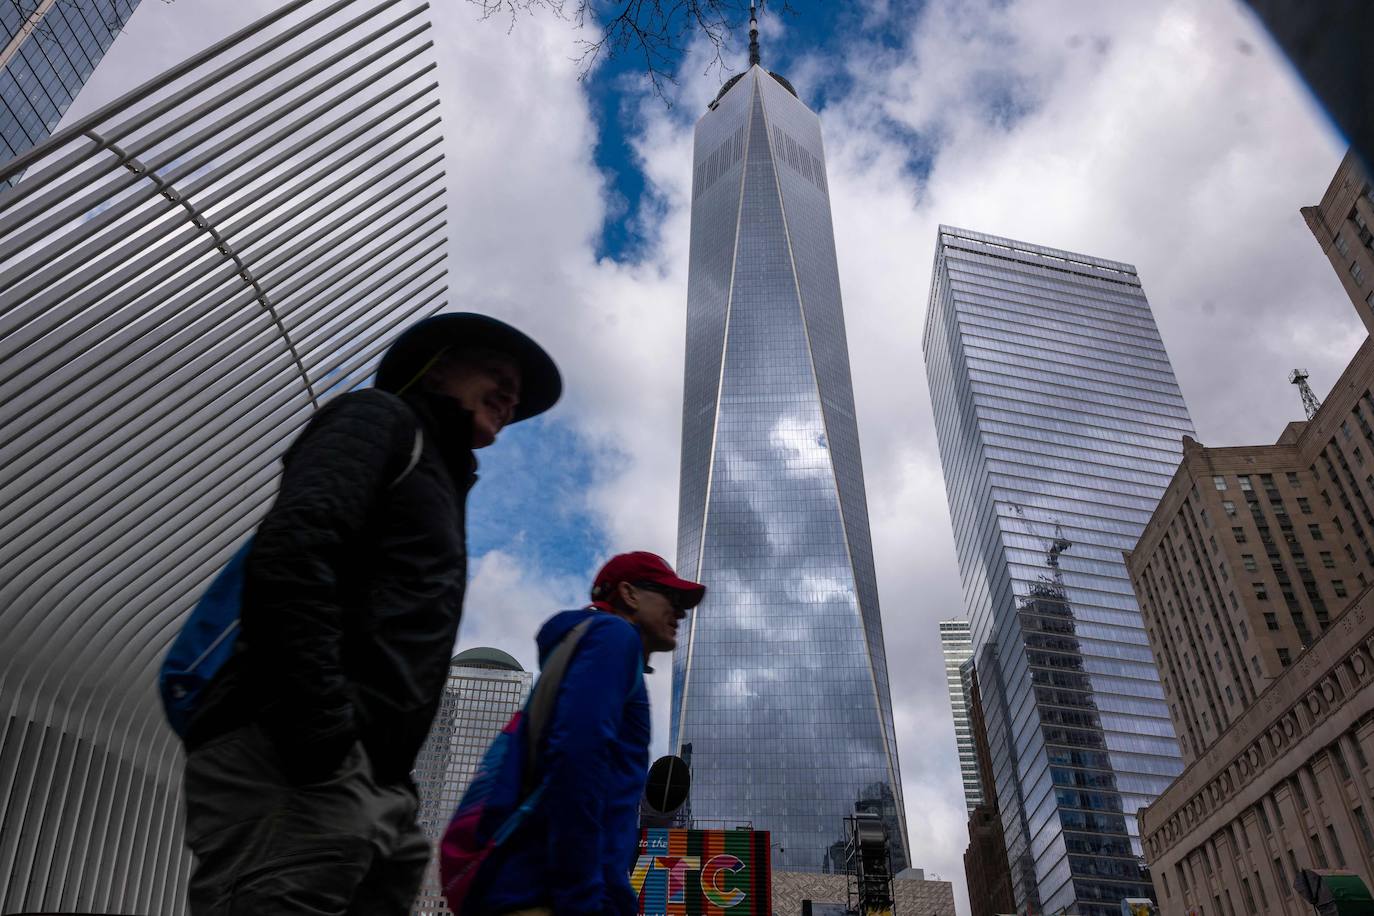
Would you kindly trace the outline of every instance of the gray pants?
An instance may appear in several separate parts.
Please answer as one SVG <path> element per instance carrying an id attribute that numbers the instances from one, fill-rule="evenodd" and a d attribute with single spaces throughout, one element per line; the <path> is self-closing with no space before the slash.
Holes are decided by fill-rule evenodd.
<path id="1" fill-rule="evenodd" d="M 430 844 L 416 823 L 417 797 L 409 785 L 379 786 L 374 782 L 365 751 L 356 744 L 335 775 L 322 782 L 293 787 L 285 778 L 277 751 L 257 726 L 248 726 L 209 742 L 188 755 L 185 774 L 188 843 L 198 862 L 188 888 L 192 916 L 404 916 L 409 913 L 430 853 Z"/>

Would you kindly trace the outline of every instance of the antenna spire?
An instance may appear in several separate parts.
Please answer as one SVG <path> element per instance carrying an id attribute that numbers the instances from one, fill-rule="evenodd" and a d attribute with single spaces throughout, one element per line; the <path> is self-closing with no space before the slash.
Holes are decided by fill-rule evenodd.
<path id="1" fill-rule="evenodd" d="M 749 51 L 749 63 L 751 67 L 760 64 L 761 59 L 758 38 L 758 30 L 757 13 L 755 0 L 751 0 L 750 8 Z"/>
<path id="2" fill-rule="evenodd" d="M 1308 381 L 1309 373 L 1304 369 L 1295 369 L 1290 373 L 1289 381 L 1299 388 L 1307 419 L 1311 420 L 1319 409 L 1321 405 L 1319 400 L 1314 394 Z"/>

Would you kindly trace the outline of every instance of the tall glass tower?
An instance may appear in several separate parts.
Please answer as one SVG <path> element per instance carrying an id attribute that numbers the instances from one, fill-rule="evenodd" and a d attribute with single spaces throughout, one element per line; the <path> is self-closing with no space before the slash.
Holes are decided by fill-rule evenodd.
<path id="1" fill-rule="evenodd" d="M 971 627 L 967 620 L 939 621 L 939 633 L 961 772 L 966 808 L 971 813 L 982 801 L 976 751 L 968 709 L 969 679 L 973 676 Z"/>
<path id="2" fill-rule="evenodd" d="M 783 78 L 760 68 L 755 51 L 749 70 L 727 83 L 695 128 L 678 568 L 710 587 L 674 657 L 672 740 L 692 765 L 691 813 L 696 822 L 746 821 L 773 833 L 775 867 L 811 871 L 834 869 L 845 835 L 844 818 L 859 808 L 884 814 L 896 868 L 906 866 L 908 848 L 819 120 Z"/>
<path id="3" fill-rule="evenodd" d="M 1182 760 L 1121 552 L 1132 548 L 1181 459 L 1181 437 L 1194 429 L 1136 272 L 1132 266 L 948 227 L 940 227 L 923 346 L 994 771 L 1018 912 L 1117 914 L 1123 897 L 1153 897 L 1143 865 L 1136 815 L 1181 772 Z"/>
<path id="4" fill-rule="evenodd" d="M 437 847 L 458 805 L 475 775 L 485 753 L 514 713 L 522 707 L 532 687 L 533 673 L 525 671 L 515 659 L 499 649 L 480 647 L 467 650 L 452 658 L 443 696 L 433 724 L 411 774 L 419 794 L 418 823 L 435 846 L 412 908 L 412 916 L 451 916 L 439 876 Z"/>
<path id="5" fill-rule="evenodd" d="M 20 155 L 47 138 L 137 6 L 139 0 L 8 0 L 0 3 L 0 21 L 5 43 L 0 49 L 0 164 Z M 0 189 L 9 186 L 10 181 L 0 181 Z"/>

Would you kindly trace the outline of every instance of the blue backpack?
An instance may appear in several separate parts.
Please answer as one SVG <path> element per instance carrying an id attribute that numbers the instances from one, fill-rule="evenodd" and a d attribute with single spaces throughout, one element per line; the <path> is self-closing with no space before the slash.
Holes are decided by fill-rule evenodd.
<path id="1" fill-rule="evenodd" d="M 246 562 L 253 542 L 251 537 L 235 553 L 211 583 L 190 613 L 163 661 L 159 674 L 159 690 L 169 725 L 178 736 L 184 738 L 206 687 L 234 654 L 237 641 Z M 388 485 L 393 488 L 404 480 L 418 463 L 424 446 L 421 431 L 417 428 L 409 462 L 401 474 Z"/>

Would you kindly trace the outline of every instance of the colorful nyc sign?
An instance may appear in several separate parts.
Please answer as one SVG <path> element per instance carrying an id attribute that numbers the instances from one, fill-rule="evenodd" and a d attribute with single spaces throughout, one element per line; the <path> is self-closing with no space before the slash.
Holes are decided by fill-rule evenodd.
<path id="1" fill-rule="evenodd" d="M 771 878 L 768 833 L 745 830 L 691 830 L 671 828 L 647 828 L 641 833 L 640 854 L 630 880 L 639 898 L 639 914 L 647 916 L 771 916 Z"/>

